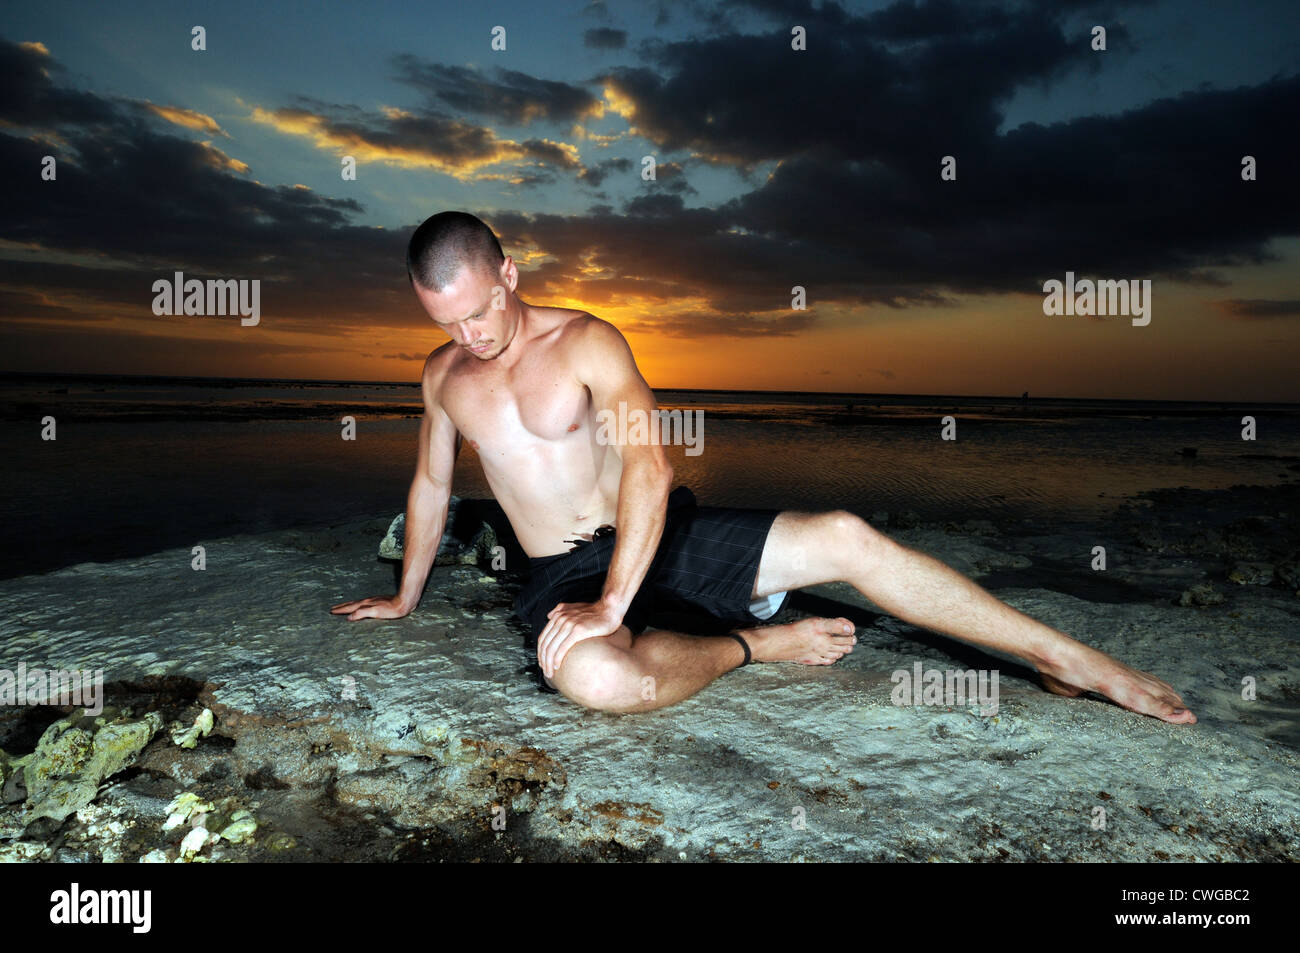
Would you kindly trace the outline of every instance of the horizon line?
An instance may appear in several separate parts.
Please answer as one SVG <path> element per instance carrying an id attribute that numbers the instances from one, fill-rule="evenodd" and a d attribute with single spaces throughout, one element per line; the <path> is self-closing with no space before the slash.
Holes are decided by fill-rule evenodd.
<path id="1" fill-rule="evenodd" d="M 651 390 L 723 394 L 763 394 L 808 396 L 947 398 L 986 400 L 1042 401 L 1047 400 L 1082 400 L 1116 402 L 1231 404 L 1256 405 L 1263 403 L 1300 407 L 1300 402 L 1280 400 L 1224 400 L 1208 398 L 1190 399 L 1155 398 L 1073 397 L 1046 395 L 1024 397 L 1013 395 L 960 394 L 796 390 L 736 389 L 651 386 Z M 420 387 L 420 381 L 349 379 L 225 377 L 194 375 L 136 374 L 90 372 L 0 371 L 0 379 L 19 377 L 92 378 L 147 381 L 188 381 L 213 383 L 357 385 Z"/>

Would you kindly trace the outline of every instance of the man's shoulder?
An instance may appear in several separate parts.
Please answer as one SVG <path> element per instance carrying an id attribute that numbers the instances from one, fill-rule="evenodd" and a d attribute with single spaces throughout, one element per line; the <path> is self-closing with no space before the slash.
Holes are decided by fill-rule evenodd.
<path id="1" fill-rule="evenodd" d="M 433 350 L 426 359 L 422 372 L 422 386 L 427 390 L 436 390 L 446 376 L 454 360 L 458 356 L 455 341 L 448 341 Z"/>
<path id="2" fill-rule="evenodd" d="M 614 325 L 584 310 L 565 308 L 531 306 L 530 320 L 532 324 L 531 338 L 536 342 L 546 342 L 546 346 L 558 354 L 581 358 L 593 354 L 603 354 L 622 340 L 622 335 Z"/>
<path id="3" fill-rule="evenodd" d="M 575 380 L 589 387 L 594 380 L 609 378 L 621 379 L 635 371 L 635 361 L 629 344 L 618 328 L 611 323 L 587 312 L 578 312 L 565 328 L 561 346 L 567 366 L 572 370 Z"/>
<path id="4" fill-rule="evenodd" d="M 622 334 L 613 324 L 586 311 L 570 311 L 564 323 L 562 332 L 566 342 L 584 351 L 603 351 L 618 344 L 623 338 Z"/>
<path id="5" fill-rule="evenodd" d="M 592 321 L 599 320 L 588 312 L 578 309 L 545 306 L 529 305 L 529 317 L 536 331 L 544 334 L 558 331 L 566 335 L 582 328 Z"/>
<path id="6" fill-rule="evenodd" d="M 433 350 L 426 359 L 423 370 L 424 377 L 428 378 L 431 372 L 439 373 L 446 370 L 455 354 L 455 340 L 449 340 Z"/>

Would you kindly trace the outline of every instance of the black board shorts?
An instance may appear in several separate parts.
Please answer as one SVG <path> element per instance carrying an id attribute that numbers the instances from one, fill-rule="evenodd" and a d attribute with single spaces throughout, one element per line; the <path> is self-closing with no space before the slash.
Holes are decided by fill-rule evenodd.
<path id="1" fill-rule="evenodd" d="M 680 485 L 668 497 L 665 525 L 660 544 L 640 588 L 622 621 L 636 635 L 648 628 L 648 613 L 656 608 L 687 609 L 741 625 L 752 625 L 775 616 L 789 594 L 784 592 L 755 600 L 750 599 L 767 535 L 779 510 L 698 506 L 692 490 Z M 567 552 L 530 559 L 530 576 L 515 599 L 515 613 L 530 626 L 530 646 L 547 625 L 549 611 L 561 602 L 595 602 L 600 598 L 616 540 L 616 529 L 607 525 L 594 532 L 592 540 L 580 540 Z"/>

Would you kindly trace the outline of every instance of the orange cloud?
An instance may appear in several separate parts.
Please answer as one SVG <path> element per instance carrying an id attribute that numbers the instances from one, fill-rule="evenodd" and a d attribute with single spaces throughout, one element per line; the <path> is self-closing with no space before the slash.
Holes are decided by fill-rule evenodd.
<path id="1" fill-rule="evenodd" d="M 221 150 L 213 146 L 210 141 L 204 141 L 199 144 L 204 149 L 205 159 L 211 168 L 245 173 L 249 172 L 249 166 L 244 162 L 228 155 Z"/>
<path id="2" fill-rule="evenodd" d="M 143 104 L 147 109 L 156 115 L 174 124 L 187 128 L 203 132 L 218 134 L 226 138 L 231 138 L 212 117 L 194 110 L 171 106 L 160 106 L 146 100 Z"/>
<path id="3" fill-rule="evenodd" d="M 341 121 L 305 110 L 291 108 L 268 110 L 256 106 L 250 118 L 283 133 L 310 139 L 318 149 L 353 155 L 359 162 L 382 162 L 405 167 L 431 168 L 463 181 L 500 175 L 478 174 L 481 169 L 505 162 L 534 160 L 564 168 L 582 168 L 578 150 L 573 144 L 544 138 L 521 142 L 497 137 L 491 130 L 455 119 L 418 116 L 401 109 L 386 107 L 382 110 L 388 126 L 377 128 Z"/>

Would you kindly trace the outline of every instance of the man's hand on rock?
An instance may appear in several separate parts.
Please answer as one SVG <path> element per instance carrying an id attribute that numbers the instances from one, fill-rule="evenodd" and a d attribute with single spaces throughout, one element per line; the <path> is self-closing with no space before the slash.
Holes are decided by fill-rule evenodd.
<path id="1" fill-rule="evenodd" d="M 331 607 L 331 614 L 347 614 L 349 622 L 365 618 L 375 618 L 388 619 L 405 617 L 412 609 L 398 595 L 390 596 L 375 597 L 343 603 Z"/>
<path id="2" fill-rule="evenodd" d="M 540 669 L 547 678 L 552 678 L 569 650 L 580 641 L 591 638 L 609 636 L 618 630 L 622 622 L 622 614 L 606 603 L 599 601 L 594 603 L 560 603 L 548 613 L 548 622 L 538 638 L 537 655 Z"/>

